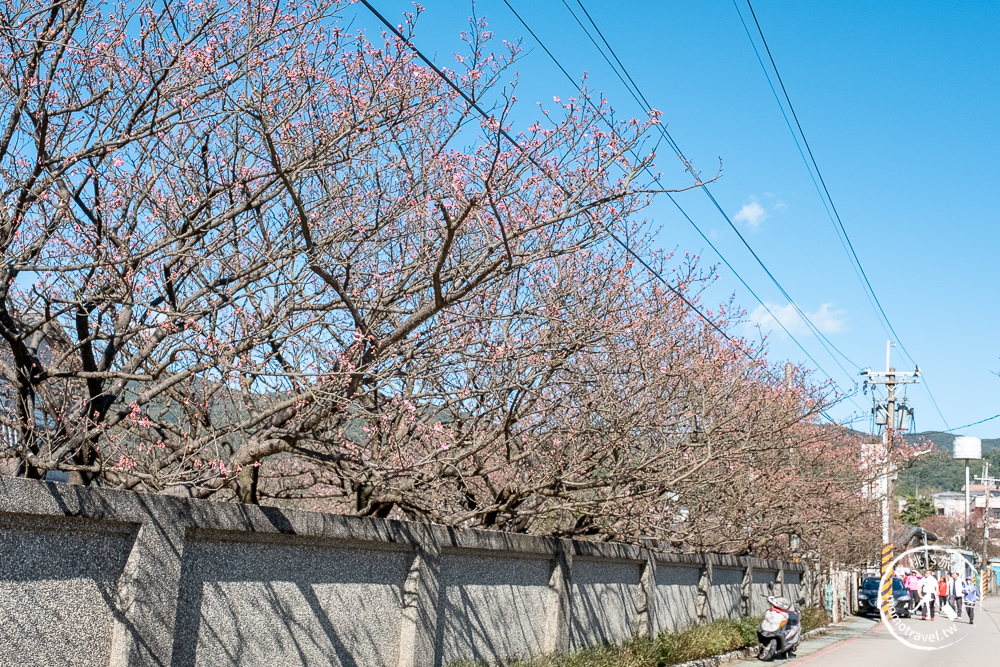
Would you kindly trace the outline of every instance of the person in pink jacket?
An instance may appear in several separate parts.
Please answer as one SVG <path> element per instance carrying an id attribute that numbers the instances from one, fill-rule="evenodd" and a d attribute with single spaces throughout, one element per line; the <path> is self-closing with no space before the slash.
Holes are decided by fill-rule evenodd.
<path id="1" fill-rule="evenodd" d="M 918 591 L 921 578 L 915 571 L 911 570 L 904 579 L 904 585 L 910 597 L 910 609 L 911 613 L 915 612 L 916 608 L 919 603 L 920 596 Z"/>

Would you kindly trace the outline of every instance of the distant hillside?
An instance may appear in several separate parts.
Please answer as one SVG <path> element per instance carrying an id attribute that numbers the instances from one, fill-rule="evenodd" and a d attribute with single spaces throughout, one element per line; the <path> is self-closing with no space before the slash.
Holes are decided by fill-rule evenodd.
<path id="1" fill-rule="evenodd" d="M 926 432 L 904 436 L 909 442 L 931 441 L 935 451 L 921 456 L 914 460 L 907 469 L 900 471 L 896 484 L 897 492 L 911 495 L 918 494 L 924 496 L 940 491 L 961 491 L 965 482 L 965 465 L 963 461 L 952 459 L 953 444 L 955 435 L 941 432 Z M 982 439 L 983 455 L 990 463 L 991 471 L 1000 471 L 1000 439 Z M 974 460 L 971 464 L 971 475 L 981 475 L 981 462 Z"/>
<path id="2" fill-rule="evenodd" d="M 921 440 L 929 440 L 934 443 L 935 448 L 950 454 L 952 453 L 953 445 L 956 434 L 933 431 L 906 435 L 903 437 L 910 442 L 917 442 Z M 996 449 L 1000 449 L 1000 438 L 995 439 L 982 439 L 983 452 L 986 453 Z"/>

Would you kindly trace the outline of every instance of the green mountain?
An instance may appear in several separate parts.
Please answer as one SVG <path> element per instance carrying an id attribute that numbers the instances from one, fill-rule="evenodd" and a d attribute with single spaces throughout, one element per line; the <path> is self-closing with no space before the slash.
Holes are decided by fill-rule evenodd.
<path id="1" fill-rule="evenodd" d="M 918 443 L 922 441 L 931 441 L 935 448 L 951 454 L 953 448 L 953 444 L 956 434 L 932 431 L 913 434 L 908 434 L 903 436 L 908 442 Z M 1000 438 L 995 439 L 982 439 L 983 454 L 1000 448 Z"/>
<path id="2" fill-rule="evenodd" d="M 922 455 L 913 460 L 906 469 L 900 471 L 896 484 L 896 492 L 924 496 L 941 491 L 961 492 L 965 482 L 965 461 L 952 459 L 952 451 L 955 435 L 941 432 L 925 432 L 903 436 L 909 441 L 919 445 L 928 442 L 933 443 L 933 451 Z M 984 460 L 989 461 L 991 469 L 1000 472 L 1000 439 L 982 439 Z M 982 474 L 982 461 L 970 461 L 972 477 Z"/>

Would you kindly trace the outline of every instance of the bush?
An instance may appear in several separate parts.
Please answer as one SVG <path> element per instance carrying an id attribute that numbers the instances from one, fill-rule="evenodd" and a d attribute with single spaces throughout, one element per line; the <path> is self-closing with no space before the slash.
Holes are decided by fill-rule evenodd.
<path id="1" fill-rule="evenodd" d="M 721 619 L 704 625 L 692 627 L 678 633 L 660 632 L 656 638 L 635 638 L 619 646 L 603 645 L 567 654 L 555 654 L 529 659 L 506 659 L 495 664 L 505 667 L 664 667 L 698 659 L 705 658 L 756 645 L 757 641 L 756 630 L 760 620 L 758 616 L 746 616 L 735 620 Z M 823 608 L 804 608 L 801 618 L 804 633 L 829 624 L 831 619 Z M 448 667 L 489 667 L 490 663 L 483 661 L 459 661 Z"/>
<path id="2" fill-rule="evenodd" d="M 726 653 L 737 649 L 756 644 L 756 628 L 759 622 L 758 617 L 744 617 L 734 620 L 722 619 L 700 626 L 696 626 L 679 633 L 661 633 L 657 638 L 662 648 L 658 665 L 670 665 Z"/>
<path id="3" fill-rule="evenodd" d="M 802 623 L 803 632 L 807 632 L 830 624 L 831 620 L 824 608 L 806 608 L 802 610 L 801 624 Z"/>
<path id="4" fill-rule="evenodd" d="M 497 663 L 506 667 L 662 667 L 721 654 L 756 644 L 756 629 L 760 619 L 754 616 L 740 618 L 735 620 L 723 619 L 675 633 L 660 632 L 655 638 L 635 638 L 620 646 L 606 645 L 589 648 L 569 654 L 556 654 L 530 659 L 509 659 Z M 485 667 L 488 662 L 455 662 L 449 667 Z"/>

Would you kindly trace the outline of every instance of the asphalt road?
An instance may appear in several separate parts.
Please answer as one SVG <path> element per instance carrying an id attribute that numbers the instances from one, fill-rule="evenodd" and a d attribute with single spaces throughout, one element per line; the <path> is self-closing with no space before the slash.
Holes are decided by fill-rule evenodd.
<path id="1" fill-rule="evenodd" d="M 969 625 L 966 618 L 959 622 L 950 621 L 939 615 L 935 621 L 905 620 L 895 626 L 897 635 L 907 635 L 911 643 L 925 647 L 920 649 L 905 645 L 882 623 L 876 620 L 857 618 L 839 625 L 831 633 L 803 643 L 795 659 L 777 660 L 771 664 L 782 667 L 869 667 L 948 667 L 965 665 L 1000 664 L 1000 597 L 989 597 L 977 612 L 975 625 Z M 754 659 L 731 664 L 743 665 L 762 664 Z"/>

